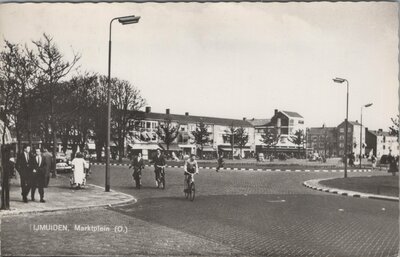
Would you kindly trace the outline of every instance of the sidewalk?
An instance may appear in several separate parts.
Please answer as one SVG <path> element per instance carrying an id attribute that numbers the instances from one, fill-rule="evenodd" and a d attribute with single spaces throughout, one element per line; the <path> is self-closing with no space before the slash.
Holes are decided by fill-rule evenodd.
<path id="1" fill-rule="evenodd" d="M 348 179 L 339 178 L 317 179 L 310 180 L 303 182 L 303 185 L 309 188 L 320 191 L 330 193 L 346 196 L 362 198 L 376 199 L 394 201 L 399 201 L 398 193 L 397 192 L 397 196 L 393 196 L 393 192 L 384 192 L 376 191 L 376 188 L 383 188 L 387 186 L 383 184 L 379 184 L 380 177 L 372 177 L 367 177 L 351 178 L 357 181 L 351 181 Z M 398 192 L 398 186 L 396 191 Z M 371 193 L 376 192 L 378 193 Z"/>
<path id="2" fill-rule="evenodd" d="M 105 192 L 104 188 L 94 185 L 89 184 L 83 189 L 76 190 L 70 188 L 69 179 L 69 175 L 58 175 L 57 178 L 51 178 L 48 188 L 44 188 L 44 195 L 45 203 L 40 203 L 38 191 L 36 190 L 35 198 L 36 198 L 35 202 L 30 201 L 30 194 L 28 194 L 28 203 L 24 203 L 22 200 L 20 184 L 19 179 L 12 178 L 10 185 L 10 210 L 0 210 L 0 217 L 5 216 L 28 213 L 47 212 L 76 209 L 89 208 L 127 203 L 136 201 L 135 197 L 122 193 L 113 191 Z"/>

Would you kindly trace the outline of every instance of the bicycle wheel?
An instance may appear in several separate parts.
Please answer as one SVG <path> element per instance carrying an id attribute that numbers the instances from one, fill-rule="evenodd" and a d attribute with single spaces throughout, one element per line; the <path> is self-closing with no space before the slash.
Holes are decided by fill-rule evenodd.
<path id="1" fill-rule="evenodd" d="M 163 171 L 161 177 L 160 181 L 162 185 L 162 189 L 165 189 L 166 185 L 165 184 L 165 174 Z"/>
<path id="2" fill-rule="evenodd" d="M 184 180 L 184 194 L 186 199 L 190 198 L 189 197 L 189 191 L 186 178 Z"/>
<path id="3" fill-rule="evenodd" d="M 195 197 L 195 185 L 193 181 L 190 186 L 190 193 L 189 191 L 190 196 L 190 200 L 193 201 Z"/>

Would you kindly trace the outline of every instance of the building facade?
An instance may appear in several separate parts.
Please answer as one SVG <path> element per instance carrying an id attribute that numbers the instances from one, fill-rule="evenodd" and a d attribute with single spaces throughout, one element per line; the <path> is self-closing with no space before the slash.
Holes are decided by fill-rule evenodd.
<path id="1" fill-rule="evenodd" d="M 348 121 L 348 132 L 347 149 L 347 153 L 349 154 L 354 153 L 355 157 L 359 156 L 360 152 L 360 146 L 362 155 L 366 154 L 365 153 L 366 142 L 365 141 L 365 133 L 362 133 L 362 137 L 360 142 L 360 135 L 361 129 L 365 132 L 365 128 L 357 121 Z M 345 144 L 345 123 L 344 121 L 337 127 L 338 129 L 338 155 L 340 156 L 344 156 Z"/>
<path id="2" fill-rule="evenodd" d="M 255 133 L 255 147 L 257 153 L 271 154 L 273 153 L 277 154 L 281 153 L 298 155 L 299 153 L 303 155 L 305 151 L 305 137 L 306 129 L 304 119 L 301 115 L 296 112 L 286 111 L 280 111 L 275 108 L 274 115 L 269 119 L 260 119 L 258 120 L 254 119 L 249 121 L 254 125 Z M 275 130 L 278 136 L 277 142 L 272 147 L 265 144 L 262 140 L 262 135 L 271 130 Z M 304 138 L 303 139 L 304 143 L 297 145 L 292 142 L 293 138 L 297 130 L 302 130 Z"/>
<path id="3" fill-rule="evenodd" d="M 366 129 L 366 136 L 367 152 L 370 155 L 374 154 L 379 159 L 384 155 L 389 155 L 389 153 L 394 156 L 398 156 L 399 154 L 399 143 L 397 137 L 398 136 L 392 135 L 388 132 L 383 131 L 382 129 L 376 130 L 375 131 Z"/>
<path id="4" fill-rule="evenodd" d="M 179 126 L 179 132 L 177 138 L 168 146 L 168 151 L 177 156 L 189 154 L 202 154 L 204 158 L 215 158 L 218 150 L 227 157 L 232 155 L 232 151 L 229 132 L 230 127 L 238 128 L 243 127 L 248 137 L 248 143 L 240 149 L 236 144 L 233 150 L 233 156 L 241 155 L 243 157 L 254 150 L 254 127 L 247 120 L 230 119 L 211 117 L 189 115 L 189 112 L 183 115 L 177 114 L 172 114 L 168 108 L 165 113 L 157 113 L 151 112 L 151 107 L 146 107 L 146 112 L 137 112 L 135 116 L 139 117 L 140 122 L 133 120 L 130 121 L 135 129 L 130 132 L 126 142 L 127 149 L 136 153 L 140 151 L 147 160 L 155 150 L 160 149 L 167 150 L 167 146 L 157 135 L 157 129 L 168 121 L 173 126 Z M 195 144 L 192 133 L 200 122 L 205 124 L 210 135 L 209 136 L 210 141 L 204 145 L 201 152 L 200 146 Z"/>
<path id="5" fill-rule="evenodd" d="M 335 127 L 328 127 L 322 126 L 324 127 L 314 127 L 308 128 L 306 133 L 307 137 L 307 150 L 308 154 L 312 154 L 317 153 L 321 156 L 330 157 L 334 157 L 338 155 L 337 149 L 338 147 L 338 136 L 337 131 L 339 130 Z"/>

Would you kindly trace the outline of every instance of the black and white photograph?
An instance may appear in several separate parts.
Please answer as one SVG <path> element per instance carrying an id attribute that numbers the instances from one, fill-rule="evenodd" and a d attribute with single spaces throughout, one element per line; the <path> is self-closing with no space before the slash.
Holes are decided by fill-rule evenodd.
<path id="1" fill-rule="evenodd" d="M 4 2 L 0 2 L 0 191 L 0 256 L 180 256 L 357 257 L 399 257 L 399 5 L 397 1 L 287 2 L 206 2 Z"/>

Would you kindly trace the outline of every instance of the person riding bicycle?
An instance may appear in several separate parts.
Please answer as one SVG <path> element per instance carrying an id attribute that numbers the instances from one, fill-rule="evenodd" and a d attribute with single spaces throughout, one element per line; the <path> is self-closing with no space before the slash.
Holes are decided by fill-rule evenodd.
<path id="1" fill-rule="evenodd" d="M 189 187 L 190 178 L 194 175 L 192 174 L 197 174 L 199 171 L 198 164 L 196 160 L 196 158 L 194 154 L 191 154 L 190 158 L 185 162 L 184 169 L 185 180 Z"/>
<path id="2" fill-rule="evenodd" d="M 166 162 L 164 157 L 159 149 L 157 149 L 157 153 L 155 157 L 153 159 L 155 170 L 154 169 L 155 174 L 156 186 L 159 187 L 160 185 L 160 175 L 163 168 L 165 168 Z"/>
<path id="3" fill-rule="evenodd" d="M 132 176 L 135 181 L 139 181 L 140 176 L 141 178 L 141 172 L 143 168 L 144 170 L 144 163 L 141 152 L 140 154 L 139 152 L 138 155 L 134 157 L 130 166 L 129 167 L 129 168 L 133 168 L 134 170 L 132 174 Z M 138 188 L 141 184 L 141 181 L 139 185 L 136 185 Z"/>

